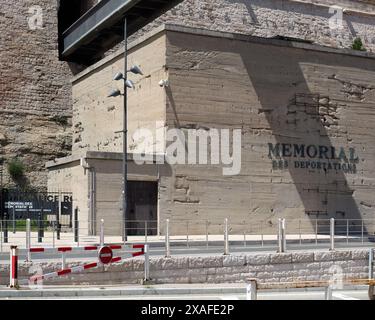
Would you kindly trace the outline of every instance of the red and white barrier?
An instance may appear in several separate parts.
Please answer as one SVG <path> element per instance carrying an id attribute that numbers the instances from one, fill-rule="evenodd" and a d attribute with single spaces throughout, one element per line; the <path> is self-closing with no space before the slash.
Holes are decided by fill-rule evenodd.
<path id="1" fill-rule="evenodd" d="M 10 253 L 10 288 L 18 288 L 18 250 L 17 246 L 11 246 Z"/>
<path id="2" fill-rule="evenodd" d="M 29 253 L 63 253 L 63 266 L 62 270 L 42 275 L 37 275 L 33 276 L 29 279 L 25 279 L 18 281 L 18 251 L 17 247 L 11 247 L 11 259 L 10 282 L 10 287 L 18 287 L 18 285 L 36 284 L 39 281 L 46 280 L 70 274 L 83 272 L 103 265 L 100 261 L 83 265 L 70 268 L 65 268 L 65 253 L 70 252 L 99 251 L 103 248 L 99 246 L 89 246 L 81 248 L 73 247 L 49 248 L 30 248 Z M 108 248 L 112 250 L 119 250 L 123 249 L 128 250 L 141 249 L 141 251 L 121 253 L 121 257 L 114 258 L 110 261 L 110 265 L 126 259 L 145 255 L 145 245 L 109 245 Z"/>
<path id="3" fill-rule="evenodd" d="M 38 247 L 34 248 L 30 248 L 29 252 L 32 253 L 54 253 L 75 252 L 96 251 L 102 247 L 100 246 L 86 246 L 84 247 L 66 247 L 50 248 Z M 144 245 L 109 245 L 107 246 L 113 250 L 120 250 L 125 249 L 123 250 L 142 249 L 144 252 Z"/>

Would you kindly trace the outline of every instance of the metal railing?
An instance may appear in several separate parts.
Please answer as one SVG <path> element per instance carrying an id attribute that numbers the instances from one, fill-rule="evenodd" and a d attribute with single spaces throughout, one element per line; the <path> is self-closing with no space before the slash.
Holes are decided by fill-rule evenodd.
<path id="1" fill-rule="evenodd" d="M 199 250 L 208 250 L 213 249 L 222 250 L 224 254 L 230 254 L 232 249 L 237 251 L 248 248 L 261 247 L 274 248 L 281 252 L 285 252 L 289 248 L 299 246 L 324 247 L 333 251 L 337 245 L 361 244 L 365 245 L 375 241 L 375 220 L 343 219 L 277 219 L 238 221 L 232 221 L 225 217 L 222 221 L 203 220 L 169 219 L 160 222 L 145 220 L 127 220 L 126 227 L 128 238 L 128 243 L 150 243 L 154 247 L 164 248 L 166 256 L 170 256 L 172 251 L 199 248 Z M 72 230 L 61 230 L 57 221 L 41 220 L 0 220 L 0 252 L 4 252 L 5 248 L 11 244 L 27 247 L 34 245 L 47 245 L 53 248 L 57 245 L 73 243 L 77 246 L 88 244 L 121 243 L 122 239 L 121 235 L 124 225 L 120 219 L 100 219 L 96 221 L 90 221 L 78 220 L 77 214 L 73 222 Z M 93 231 L 91 225 L 96 226 Z"/>

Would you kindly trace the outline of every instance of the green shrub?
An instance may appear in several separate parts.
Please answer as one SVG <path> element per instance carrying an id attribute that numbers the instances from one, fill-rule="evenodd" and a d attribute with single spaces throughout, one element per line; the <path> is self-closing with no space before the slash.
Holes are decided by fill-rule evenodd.
<path id="1" fill-rule="evenodd" d="M 18 179 L 24 176 L 24 174 L 25 168 L 23 162 L 18 159 L 12 159 L 8 164 L 8 171 L 10 175 L 13 179 Z"/>
<path id="2" fill-rule="evenodd" d="M 353 41 L 352 48 L 354 50 L 363 51 L 367 51 L 366 50 L 363 45 L 363 43 L 361 39 L 362 38 L 357 38 Z"/>

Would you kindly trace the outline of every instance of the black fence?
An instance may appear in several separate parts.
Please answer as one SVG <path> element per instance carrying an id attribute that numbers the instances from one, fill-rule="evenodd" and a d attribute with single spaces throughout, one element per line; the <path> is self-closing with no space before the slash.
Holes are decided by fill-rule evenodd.
<path id="1" fill-rule="evenodd" d="M 59 225 L 65 227 L 72 227 L 73 208 L 72 197 L 72 193 L 44 192 L 26 192 L 15 190 L 3 189 L 0 193 L 0 219 L 3 220 L 15 221 L 28 219 L 33 220 L 55 221 Z"/>

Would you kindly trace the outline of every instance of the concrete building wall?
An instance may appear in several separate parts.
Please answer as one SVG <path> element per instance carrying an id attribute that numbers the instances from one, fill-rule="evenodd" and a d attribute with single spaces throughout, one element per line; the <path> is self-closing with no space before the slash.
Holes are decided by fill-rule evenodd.
<path id="1" fill-rule="evenodd" d="M 155 128 L 155 123 L 163 119 L 168 129 L 242 129 L 241 171 L 238 175 L 223 176 L 223 165 L 171 165 L 166 173 L 157 172 L 159 184 L 159 230 L 163 234 L 166 218 L 172 219 L 172 234 L 185 233 L 187 228 L 180 220 L 189 220 L 189 233 L 203 233 L 209 220 L 211 234 L 221 234 L 223 220 L 229 217 L 232 231 L 243 230 L 244 224 L 251 225 L 252 232 L 260 227 L 274 231 L 277 218 L 288 218 L 288 229 L 292 231 L 299 227 L 297 219 L 306 219 L 305 232 L 314 232 L 314 219 L 373 219 L 374 159 L 373 137 L 375 132 L 371 125 L 375 100 L 375 68 L 373 55 L 347 50 L 336 50 L 293 42 L 253 38 L 243 35 L 212 32 L 166 25 L 166 30 L 142 39 L 133 47 L 130 62 L 140 64 L 146 73 L 137 83 L 137 89 L 130 93 L 129 106 L 130 144 L 129 153 L 135 153 L 137 142 L 132 139 L 135 128 Z M 121 141 L 113 132 L 121 129 L 122 121 L 121 109 L 122 99 L 110 100 L 105 96 L 112 84 L 111 79 L 120 66 L 120 57 L 114 55 L 81 74 L 74 80 L 75 113 L 73 122 L 79 138 L 74 149 L 75 157 L 87 157 L 87 151 L 122 152 Z M 96 168 L 96 219 L 120 219 L 121 159 L 109 159 L 93 161 L 92 166 Z M 270 143 L 273 149 L 285 145 L 335 149 L 335 159 L 326 159 L 327 154 L 320 157 L 276 155 L 270 151 Z M 318 162 L 322 164 L 345 164 L 350 170 L 339 168 L 295 167 Z M 147 181 L 147 169 L 141 166 L 131 165 L 130 176 L 138 175 Z M 165 77 L 169 79 L 170 87 L 160 88 L 157 83 Z M 374 232 L 372 224 L 366 224 L 364 232 Z M 152 52 L 155 64 L 147 63 Z M 338 159 L 342 149 L 347 159 Z"/>
<path id="2" fill-rule="evenodd" d="M 304 218 L 373 219 L 375 203 L 372 196 L 374 189 L 374 154 L 373 137 L 375 133 L 373 126 L 375 95 L 375 66 L 373 58 L 341 52 L 329 52 L 321 48 L 275 41 L 260 41 L 236 35 L 221 36 L 208 33 L 196 35 L 171 31 L 167 33 L 167 65 L 170 83 L 167 93 L 167 123 L 169 127 L 215 129 L 228 128 L 242 130 L 242 170 L 238 176 L 223 177 L 221 166 L 174 166 L 171 194 L 163 204 L 165 217 L 189 218 L 195 221 L 204 220 L 223 221 L 226 216 L 235 224 L 241 225 L 241 221 L 271 220 L 280 217 L 291 219 Z M 269 143 L 316 145 L 348 150 L 352 147 L 358 157 L 356 173 L 339 170 L 325 170 L 294 168 L 294 161 L 299 159 L 284 157 L 269 159 Z M 289 161 L 289 167 L 280 169 L 274 167 L 274 160 Z M 196 228 L 205 229 L 196 222 Z"/>
<path id="3" fill-rule="evenodd" d="M 33 186 L 45 187 L 47 175 L 43 164 L 53 158 L 68 156 L 71 152 L 71 125 L 70 121 L 72 110 L 71 87 L 69 80 L 78 67 L 58 61 L 58 6 L 61 1 L 53 0 L 37 1 L 24 0 L 20 1 L 3 1 L 0 5 L 0 21 L 1 35 L 0 68 L 2 76 L 0 80 L 0 157 L 7 161 L 18 156 L 26 163 L 28 183 Z M 338 1 L 322 0 L 317 1 L 255 0 L 186 0 L 153 23 L 146 27 L 132 38 L 136 39 L 157 26 L 166 22 L 215 30 L 238 32 L 267 37 L 281 35 L 305 38 L 328 46 L 349 47 L 356 36 L 360 36 L 369 50 L 374 50 L 374 17 L 354 11 L 344 15 L 344 29 L 340 32 L 330 30 L 328 20 L 332 15 L 327 8 L 310 3 L 336 4 L 355 11 L 374 12 L 373 0 L 361 1 L 342 0 Z M 84 12 L 98 1 L 93 0 L 81 1 L 76 0 L 78 6 Z M 6 184 L 14 183 L 4 170 Z M 38 27 L 41 21 L 42 29 Z"/>
<path id="4" fill-rule="evenodd" d="M 47 165 L 48 171 L 48 183 L 47 187 L 49 191 L 71 192 L 73 197 L 73 210 L 78 207 L 79 209 L 79 225 L 81 230 L 81 234 L 89 234 L 89 202 L 90 198 L 89 189 L 90 172 L 82 167 L 79 158 L 71 158 L 68 161 L 57 163 L 52 162 Z"/>
<path id="5" fill-rule="evenodd" d="M 117 54 L 96 64 L 78 75 L 73 80 L 73 131 L 73 154 L 81 154 L 87 151 L 97 151 L 122 152 L 122 139 L 123 121 L 123 97 L 111 98 L 107 97 L 111 90 L 118 88 L 123 92 L 123 81 L 116 82 L 112 79 L 116 73 L 124 70 L 124 58 L 121 50 Z M 137 42 L 129 49 L 128 66 L 139 65 L 143 72 L 142 76 L 129 73 L 128 77 L 135 83 L 135 89 L 128 89 L 128 109 L 129 137 L 128 142 L 130 151 L 134 149 L 136 144 L 131 138 L 135 130 L 139 128 L 145 128 L 155 132 L 157 128 L 155 123 L 159 121 L 158 127 L 165 127 L 165 94 L 163 90 L 158 84 L 161 80 L 165 79 L 167 75 L 165 68 L 165 36 L 159 33 L 155 38 Z"/>

